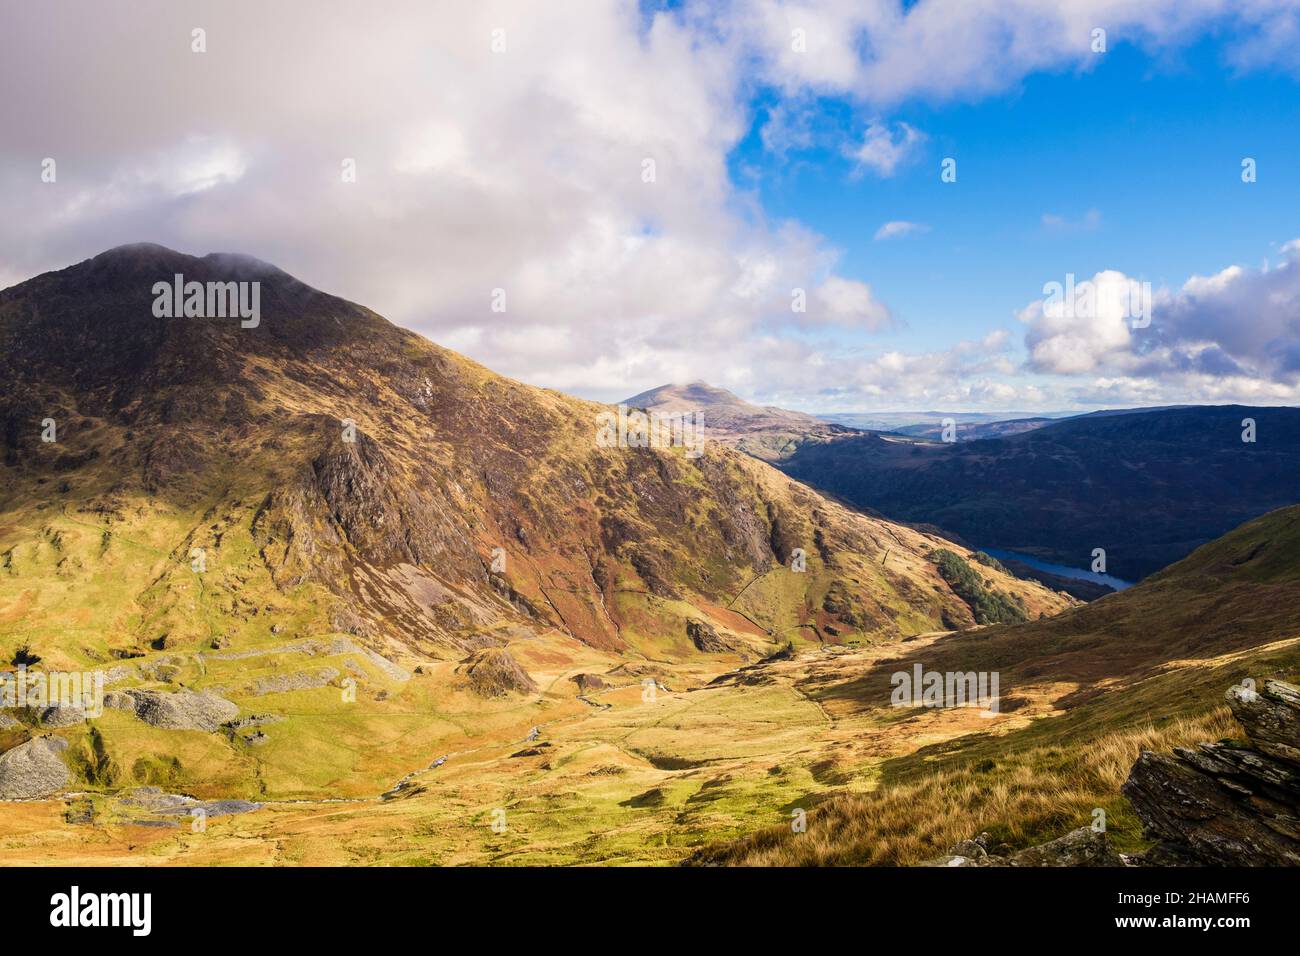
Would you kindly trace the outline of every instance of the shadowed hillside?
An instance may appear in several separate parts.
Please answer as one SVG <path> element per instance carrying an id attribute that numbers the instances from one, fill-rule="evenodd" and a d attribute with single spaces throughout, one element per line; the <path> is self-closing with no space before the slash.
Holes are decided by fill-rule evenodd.
<path id="1" fill-rule="evenodd" d="M 1194 548 L 1267 511 L 1300 501 L 1300 409 L 1206 406 L 1089 415 L 1046 424 L 1018 435 L 954 443 L 910 441 L 874 434 L 803 446 L 780 465 L 788 474 L 854 504 L 898 520 L 930 523 L 977 546 L 1018 551 L 1071 567 L 1088 567 L 1095 548 L 1106 550 L 1108 573 L 1127 580 L 1139 579 L 1190 553 Z M 1254 418 L 1256 442 L 1243 442 L 1243 420 Z"/>

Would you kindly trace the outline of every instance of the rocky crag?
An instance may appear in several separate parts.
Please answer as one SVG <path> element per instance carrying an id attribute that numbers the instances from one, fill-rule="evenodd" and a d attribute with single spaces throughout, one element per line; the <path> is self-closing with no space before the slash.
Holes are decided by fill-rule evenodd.
<path id="1" fill-rule="evenodd" d="M 1141 859 L 1147 864 L 1253 866 L 1300 865 L 1300 687 L 1270 679 L 1259 691 L 1249 683 L 1230 688 L 1226 699 L 1249 742 L 1200 743 L 1196 748 L 1177 748 L 1173 754 L 1141 753 L 1122 789 L 1133 804 L 1149 836 L 1161 841 Z"/>

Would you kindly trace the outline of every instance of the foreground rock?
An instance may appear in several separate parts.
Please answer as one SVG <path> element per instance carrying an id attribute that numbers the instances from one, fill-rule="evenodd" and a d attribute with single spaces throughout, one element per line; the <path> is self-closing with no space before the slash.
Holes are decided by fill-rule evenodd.
<path id="1" fill-rule="evenodd" d="M 70 778 L 70 772 L 59 754 L 68 747 L 66 741 L 52 736 L 33 739 L 0 755 L 0 799 L 37 799 L 49 796 L 66 786 Z"/>
<path id="2" fill-rule="evenodd" d="M 1173 754 L 1141 753 L 1121 791 L 1129 798 L 1149 835 L 1163 842 L 1141 861 L 1151 865 L 1186 862 L 1228 866 L 1300 866 L 1300 689 L 1279 681 L 1267 681 L 1261 691 L 1239 686 L 1228 691 L 1227 701 L 1251 743 L 1201 743 L 1195 748 L 1177 748 Z"/>
<path id="3" fill-rule="evenodd" d="M 1005 856 L 989 853 L 989 834 L 983 833 L 974 839 L 957 843 L 946 856 L 926 861 L 919 865 L 937 867 L 1116 867 L 1125 865 L 1124 860 L 1109 846 L 1105 833 L 1085 827 L 1073 831 L 1058 839 Z"/>
<path id="4" fill-rule="evenodd" d="M 209 692 L 197 692 L 187 689 L 171 693 L 149 690 L 132 689 L 105 695 L 105 705 L 112 708 L 133 711 L 136 717 L 153 726 L 165 729 L 189 729 L 214 732 L 223 724 L 236 718 L 239 710 L 237 704 Z"/>

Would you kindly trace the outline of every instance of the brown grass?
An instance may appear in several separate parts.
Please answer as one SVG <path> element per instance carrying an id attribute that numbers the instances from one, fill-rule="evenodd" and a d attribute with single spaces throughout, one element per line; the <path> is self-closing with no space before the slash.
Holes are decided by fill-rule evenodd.
<path id="1" fill-rule="evenodd" d="M 1091 823 L 1094 807 L 1106 809 L 1109 833 L 1120 848 L 1139 844 L 1137 821 L 1118 791 L 1140 750 L 1167 750 L 1171 747 L 1231 736 L 1239 730 L 1225 706 L 1204 714 L 1112 732 L 1064 752 L 1061 747 L 1041 746 L 1019 753 L 993 768 L 977 763 L 937 772 L 873 793 L 838 797 L 809 813 L 806 833 L 796 834 L 787 826 L 769 828 L 745 839 L 704 852 L 693 862 L 735 865 L 776 866 L 846 865 L 910 865 L 944 853 L 955 843 L 988 830 L 996 844 L 1018 848 L 1058 836 L 1063 831 Z"/>

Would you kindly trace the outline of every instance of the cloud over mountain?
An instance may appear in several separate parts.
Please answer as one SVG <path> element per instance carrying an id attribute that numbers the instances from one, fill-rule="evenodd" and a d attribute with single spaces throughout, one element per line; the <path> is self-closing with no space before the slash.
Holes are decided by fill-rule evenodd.
<path id="1" fill-rule="evenodd" d="M 0 64 L 5 88 L 25 91 L 1 104 L 0 199 L 20 229 L 0 235 L 0 286 L 120 243 L 146 239 L 186 249 L 245 248 L 527 381 L 610 400 L 664 380 L 706 377 L 732 387 L 802 392 L 811 408 L 830 382 L 846 399 L 888 395 L 925 404 L 1013 390 L 1029 397 L 1042 383 L 994 384 L 1005 356 L 942 342 L 920 351 L 876 346 L 869 338 L 907 325 L 867 268 L 849 269 L 841 245 L 800 220 L 798 205 L 773 215 L 729 167 L 753 123 L 755 85 L 772 90 L 785 133 L 768 137 L 774 150 L 804 141 L 799 108 L 818 97 L 844 97 L 855 114 L 877 117 L 836 145 L 867 173 L 897 182 L 928 135 L 887 111 L 904 100 L 973 100 L 1012 86 L 1032 71 L 1088 68 L 1088 31 L 1102 23 L 1113 38 L 1153 49 L 1184 45 L 1197 29 L 1229 20 L 1240 28 L 1229 53 L 1242 70 L 1266 63 L 1291 68 L 1294 50 L 1263 33 L 1296 23 L 1292 4 L 1254 0 L 1227 9 L 1217 0 L 1159 0 L 1136 9 L 1099 0 L 1044 7 L 1035 3 L 689 2 L 675 10 L 612 2 L 570 4 L 395 2 L 386 18 L 367 18 L 343 0 L 261 5 L 242 0 L 216 6 L 141 0 L 127 30 L 115 9 L 63 1 L 37 6 L 7 5 L 0 17 L 5 34 L 24 37 Z M 1212 374 L 1248 358 L 1258 376 L 1295 368 L 1295 347 L 1275 338 L 1266 357 L 1224 344 L 1223 354 L 1163 340 L 1159 325 L 1145 337 L 1170 350 L 1165 362 Z M 42 159 L 57 162 L 57 182 L 41 181 Z M 206 30 L 206 53 L 190 51 L 195 28 Z M 796 289 L 806 290 L 806 312 L 790 307 Z M 1107 368 L 1123 347 L 1091 361 Z M 1061 339 L 1045 329 L 1040 352 Z M 904 234 L 895 222 L 879 238 Z"/>

